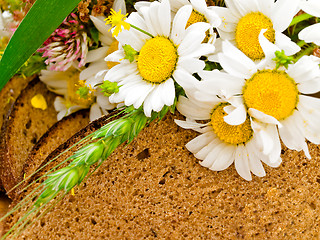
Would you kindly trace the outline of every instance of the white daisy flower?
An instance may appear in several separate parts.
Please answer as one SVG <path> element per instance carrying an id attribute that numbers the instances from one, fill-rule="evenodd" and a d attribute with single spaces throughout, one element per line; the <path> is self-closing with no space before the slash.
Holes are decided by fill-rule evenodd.
<path id="1" fill-rule="evenodd" d="M 123 31 L 116 37 L 122 47 L 128 45 L 134 49 L 137 54 L 131 63 L 125 56 L 124 50 L 120 49 L 107 57 L 105 61 L 116 61 L 121 63 L 115 66 L 106 73 L 105 79 L 113 82 L 117 82 L 120 87 L 119 92 L 110 96 L 110 101 L 115 103 L 120 102 L 124 102 L 128 106 L 133 105 L 136 109 L 143 105 L 144 112 L 146 116 L 150 117 L 152 111 L 159 112 L 165 105 L 170 106 L 174 103 L 175 95 L 175 81 L 185 89 L 192 89 L 194 84 L 197 80 L 192 74 L 203 69 L 205 65 L 203 61 L 199 60 L 200 56 L 214 52 L 214 46 L 211 44 L 201 43 L 206 36 L 206 32 L 211 26 L 207 23 L 196 23 L 185 29 L 186 24 L 192 11 L 192 5 L 187 5 L 181 8 L 171 23 L 171 15 L 170 4 L 168 0 L 163 0 L 161 3 L 156 1 L 147 6 L 139 8 L 142 15 L 136 12 L 130 15 L 127 22 L 149 33 L 152 37 L 133 28 L 128 31 Z"/>
<path id="2" fill-rule="evenodd" d="M 114 37 L 113 38 L 111 32 L 107 30 L 112 26 L 110 24 L 106 25 L 104 19 L 107 17 L 102 16 L 96 17 L 91 15 L 90 18 L 99 32 L 99 40 L 102 46 L 96 49 L 89 51 L 87 55 L 86 62 L 89 66 L 82 71 L 81 70 L 80 77 L 81 80 L 85 80 L 87 84 L 91 85 L 95 89 L 97 85 L 102 83 L 106 72 L 114 66 L 118 64 L 117 62 L 113 62 L 109 61 L 106 63 L 104 59 L 106 56 L 115 51 L 118 50 L 118 41 Z M 115 0 L 112 7 L 115 11 L 119 11 L 121 9 L 122 14 L 126 14 L 126 6 L 124 0 Z"/>
<path id="3" fill-rule="evenodd" d="M 229 94 L 228 97 L 233 104 L 235 110 L 229 112 L 225 119 L 227 123 L 232 125 L 241 123 L 245 120 L 247 113 L 255 120 L 270 124 L 277 124 L 280 137 L 287 147 L 298 151 L 303 150 L 308 158 L 310 158 L 308 147 L 305 140 L 306 139 L 316 144 L 320 144 L 320 127 L 318 123 L 318 119 L 320 115 L 320 99 L 304 95 L 316 93 L 320 90 L 320 79 L 319 58 L 312 56 L 304 56 L 294 64 L 289 64 L 288 69 L 282 67 L 275 69 L 275 62 L 270 59 L 275 57 L 275 51 L 279 50 L 275 45 L 271 43 L 260 34 L 260 42 L 266 56 L 270 61 L 263 64 L 257 65 L 248 57 L 228 42 L 223 43 L 223 52 L 218 55 L 223 68 L 227 73 L 217 71 L 198 73 L 202 78 L 211 80 L 211 85 L 216 87 L 215 91 L 223 90 Z M 206 98 L 205 93 L 197 97 Z M 199 82 L 200 85 L 205 83 Z"/>
<path id="4" fill-rule="evenodd" d="M 255 175 L 261 177 L 266 175 L 262 162 L 272 167 L 278 167 L 281 162 L 280 154 L 281 152 L 281 146 L 275 125 L 270 125 L 254 122 L 247 116 L 242 124 L 238 125 L 230 125 L 225 122 L 224 118 L 229 110 L 234 108 L 228 103 L 220 100 L 211 89 L 212 85 L 210 80 L 204 80 L 205 84 L 199 87 L 199 94 L 205 93 L 207 98 L 203 100 L 198 100 L 194 98 L 190 98 L 180 97 L 177 106 L 178 111 L 187 117 L 186 121 L 175 120 L 178 125 L 184 128 L 196 130 L 202 134 L 186 144 L 187 149 L 193 153 L 195 157 L 201 160 L 201 165 L 215 171 L 221 171 L 227 168 L 234 162 L 236 169 L 240 176 L 247 180 L 252 180 L 251 172 Z M 209 119 L 209 123 L 199 124 L 196 120 L 204 121 Z M 206 85 L 206 90 L 202 87 Z"/>
<path id="5" fill-rule="evenodd" d="M 303 40 L 308 43 L 312 42 L 318 45 L 320 45 L 320 23 L 317 23 L 304 29 L 298 34 L 299 39 Z M 320 16 L 320 1 L 318 0 L 301 0 L 300 6 L 303 11 L 309 14 L 319 18 Z"/>
<path id="6" fill-rule="evenodd" d="M 208 37 L 207 42 L 213 43 L 216 37 L 216 35 L 214 32 L 214 28 L 217 28 L 221 23 L 222 22 L 220 18 L 216 13 L 215 11 L 210 8 L 212 7 L 208 7 L 205 0 L 169 0 L 173 14 L 173 16 L 175 15 L 178 10 L 182 7 L 186 5 L 191 5 L 193 9 L 191 14 L 187 22 L 186 27 L 186 28 L 193 24 L 193 23 L 200 22 L 206 22 L 210 24 L 211 26 L 209 30 L 209 34 Z M 144 6 L 148 6 L 152 3 L 142 1 L 135 4 L 135 8 L 140 12 L 140 8 Z"/>
<path id="7" fill-rule="evenodd" d="M 49 90 L 59 95 L 61 95 L 64 97 L 56 97 L 54 104 L 55 108 L 58 113 L 56 118 L 59 120 L 68 115 L 81 109 L 85 109 L 90 108 L 90 122 L 104 115 L 108 114 L 108 110 L 114 108 L 114 105 L 109 102 L 108 98 L 103 95 L 99 90 L 100 89 L 95 90 L 88 85 L 86 85 L 85 81 L 81 81 L 79 78 L 80 70 L 72 67 L 67 70 L 63 72 L 60 71 L 42 70 L 39 77 L 42 82 L 44 82 Z M 84 96 L 80 96 L 79 90 L 84 89 Z"/>
<path id="8" fill-rule="evenodd" d="M 299 0 L 277 0 L 276 2 L 273 0 L 225 0 L 227 8 L 219 7 L 212 7 L 222 19 L 222 23 L 217 29 L 222 40 L 228 40 L 236 46 L 252 60 L 260 60 L 264 58 L 264 54 L 259 42 L 258 37 L 262 29 L 266 29 L 265 36 L 268 40 L 280 48 L 284 50 L 286 55 L 292 55 L 299 51 L 300 49 L 291 39 L 282 33 L 287 29 L 294 16 L 298 11 Z"/>

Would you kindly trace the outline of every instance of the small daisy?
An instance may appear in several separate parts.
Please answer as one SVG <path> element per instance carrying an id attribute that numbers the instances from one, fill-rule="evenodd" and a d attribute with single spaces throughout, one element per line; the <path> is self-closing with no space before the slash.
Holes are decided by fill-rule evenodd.
<path id="1" fill-rule="evenodd" d="M 320 99 L 304 95 L 316 93 L 320 90 L 320 79 L 319 58 L 312 56 L 304 56 L 293 64 L 289 64 L 288 69 L 282 67 L 276 68 L 275 61 L 271 60 L 279 49 L 260 34 L 260 42 L 266 56 L 270 61 L 257 65 L 248 57 L 228 42 L 223 43 L 223 52 L 218 55 L 221 64 L 223 68 L 227 73 L 217 71 L 198 73 L 203 79 L 210 79 L 211 86 L 215 86 L 215 91 L 223 91 L 229 93 L 228 98 L 233 104 L 236 110 L 229 112 L 224 119 L 229 124 L 236 125 L 245 122 L 247 111 L 254 120 L 270 124 L 277 124 L 280 137 L 287 147 L 298 151 L 303 150 L 309 159 L 310 156 L 305 138 L 316 144 L 320 144 L 320 128 L 318 121 L 320 114 Z M 202 94 L 197 97 L 206 98 L 206 94 Z M 200 85 L 205 85 L 205 82 L 199 82 Z"/>
<path id="2" fill-rule="evenodd" d="M 193 9 L 191 14 L 187 22 L 186 27 L 186 28 L 193 24 L 193 23 L 202 22 L 206 22 L 210 24 L 211 26 L 209 30 L 209 35 L 207 41 L 211 43 L 215 40 L 216 34 L 215 34 L 213 29 L 218 27 L 221 23 L 221 20 L 214 10 L 211 9 L 211 7 L 208 7 L 205 0 L 169 0 L 171 7 L 172 12 L 175 14 L 182 7 L 186 5 L 191 5 Z M 139 9 L 143 6 L 149 5 L 152 3 L 148 2 L 145 2 L 141 1 L 143 2 L 138 2 L 135 4 L 135 8 Z"/>
<path id="3" fill-rule="evenodd" d="M 226 111 L 233 108 L 230 103 L 221 101 L 210 89 L 210 81 L 204 80 L 209 88 L 204 89 L 200 85 L 198 89 L 199 94 L 206 93 L 207 97 L 204 101 L 189 97 L 189 99 L 181 96 L 178 101 L 177 108 L 183 115 L 187 117 L 186 121 L 175 120 L 179 126 L 188 129 L 192 129 L 202 134 L 192 140 L 186 145 L 187 149 L 193 153 L 195 157 L 201 160 L 201 165 L 215 171 L 221 171 L 227 169 L 234 161 L 236 169 L 240 176 L 247 180 L 252 180 L 251 172 L 255 175 L 262 177 L 266 174 L 261 161 L 272 167 L 278 167 L 281 162 L 280 154 L 281 148 L 279 137 L 275 126 L 254 122 L 247 115 L 244 122 L 239 125 L 230 125 L 225 122 L 223 118 L 227 115 Z M 200 124 L 195 120 L 208 121 L 210 122 Z"/>
<path id="4" fill-rule="evenodd" d="M 117 62 L 105 61 L 105 57 L 115 51 L 118 50 L 118 46 L 119 42 L 113 37 L 111 32 L 107 30 L 110 29 L 111 25 L 105 25 L 104 16 L 95 17 L 90 15 L 90 18 L 99 32 L 99 40 L 102 46 L 96 49 L 88 51 L 87 57 L 85 63 L 90 65 L 82 71 L 81 71 L 80 75 L 80 79 L 86 81 L 86 83 L 96 89 L 98 85 L 102 83 L 104 79 L 106 72 L 114 66 L 118 64 Z M 124 0 L 116 0 L 113 5 L 113 10 L 118 11 L 121 9 L 124 14 L 126 13 L 126 8 Z"/>
<path id="5" fill-rule="evenodd" d="M 81 109 L 85 109 L 90 108 L 90 120 L 92 121 L 104 115 L 108 114 L 108 110 L 113 109 L 114 105 L 109 102 L 108 98 L 103 95 L 99 89 L 95 90 L 89 85 L 86 85 L 85 81 L 81 81 L 79 78 L 80 70 L 72 67 L 67 70 L 63 72 L 47 70 L 42 70 L 40 74 L 40 80 L 46 84 L 49 90 L 64 97 L 57 96 L 54 103 L 55 108 L 58 113 L 57 118 L 59 120 L 68 115 Z"/>
<path id="6" fill-rule="evenodd" d="M 260 60 L 264 58 L 264 54 L 259 42 L 258 37 L 262 29 L 266 29 L 265 36 L 268 40 L 280 48 L 284 50 L 286 55 L 292 55 L 299 51 L 300 49 L 291 39 L 282 33 L 287 29 L 294 16 L 298 11 L 299 0 L 279 0 L 275 2 L 272 0 L 225 0 L 227 8 L 219 7 L 212 7 L 222 19 L 222 23 L 217 29 L 222 40 L 228 40 L 240 49 L 246 55 L 253 60 Z"/>
<path id="7" fill-rule="evenodd" d="M 120 87 L 119 92 L 110 96 L 110 101 L 116 103 L 123 102 L 128 106 L 133 105 L 136 109 L 143 105 L 144 112 L 147 117 L 150 117 L 152 111 L 159 112 L 165 105 L 170 106 L 174 103 L 175 95 L 175 82 L 185 89 L 192 89 L 194 84 L 197 80 L 192 74 L 203 69 L 205 65 L 203 61 L 199 60 L 200 56 L 214 52 L 214 46 L 211 44 L 201 43 L 206 36 L 206 32 L 211 26 L 207 23 L 196 23 L 185 29 L 186 24 L 192 11 L 192 5 L 187 5 L 181 8 L 171 23 L 171 15 L 170 4 L 168 0 L 163 0 L 161 3 L 156 1 L 139 9 L 142 15 L 136 12 L 130 15 L 127 22 L 136 27 L 148 33 L 146 34 L 132 27 L 129 31 L 123 31 L 116 37 L 120 44 L 119 50 L 109 55 L 106 59 L 108 61 L 116 61 L 121 63 L 109 70 L 105 76 L 105 80 L 113 82 L 117 82 Z M 123 49 L 128 45 L 136 54 L 130 62 Z"/>
<path id="8" fill-rule="evenodd" d="M 318 45 L 320 45 L 320 23 L 317 23 L 304 29 L 299 33 L 299 39 L 303 40 L 308 43 L 312 42 Z M 320 1 L 318 0 L 301 0 L 300 6 L 303 11 L 309 14 L 319 18 L 320 16 Z"/>

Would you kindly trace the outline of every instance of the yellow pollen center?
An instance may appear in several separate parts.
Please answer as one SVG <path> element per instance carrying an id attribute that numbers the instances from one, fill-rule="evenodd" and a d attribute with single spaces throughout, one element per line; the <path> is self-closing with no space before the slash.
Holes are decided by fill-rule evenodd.
<path id="1" fill-rule="evenodd" d="M 118 46 L 119 42 L 116 40 L 114 40 L 110 45 L 109 49 L 107 51 L 107 55 L 108 55 L 118 50 Z M 119 64 L 118 62 L 107 61 L 107 67 L 110 69 L 115 66 Z"/>
<path id="2" fill-rule="evenodd" d="M 198 22 L 205 22 L 207 23 L 208 21 L 206 17 L 204 15 L 193 9 L 186 25 L 186 29 L 187 28 L 191 25 Z"/>
<path id="3" fill-rule="evenodd" d="M 157 36 L 147 41 L 141 49 L 138 56 L 137 63 L 138 69 L 142 77 L 145 81 L 157 84 L 161 83 L 165 81 L 170 78 L 176 67 L 178 59 L 178 55 L 176 46 L 167 38 L 161 36 Z"/>
<path id="4" fill-rule="evenodd" d="M 243 97 L 247 108 L 253 108 L 258 110 L 266 114 L 274 117 L 278 120 L 284 119 L 292 114 L 297 105 L 299 93 L 296 85 L 293 79 L 289 77 L 289 75 L 283 71 L 273 70 L 263 70 L 256 73 L 247 81 L 243 89 Z"/>
<path id="5" fill-rule="evenodd" d="M 87 108 L 91 106 L 93 104 L 94 100 L 94 95 L 93 93 L 94 89 L 90 88 L 88 89 L 90 90 L 86 98 L 80 97 L 80 95 L 76 93 L 80 87 L 86 87 L 85 82 L 80 80 L 79 79 L 80 72 L 74 69 L 72 69 L 65 72 L 68 74 L 67 93 L 67 105 L 78 105 L 83 106 Z"/>
<path id="6" fill-rule="evenodd" d="M 230 125 L 225 122 L 223 117 L 227 115 L 223 108 L 228 105 L 230 104 L 227 103 L 222 103 L 220 104 L 214 108 L 211 117 L 211 125 L 213 129 L 214 132 L 220 140 L 224 142 L 229 144 L 236 145 L 248 142 L 251 138 L 253 134 L 253 131 L 251 127 L 251 123 L 249 118 L 246 119 L 245 122 L 239 125 Z"/>
<path id="7" fill-rule="evenodd" d="M 204 16 L 206 15 L 201 14 L 201 13 L 193 9 L 186 25 L 186 29 L 187 28 L 191 25 L 195 23 L 201 22 L 205 22 L 208 23 L 208 21 L 206 17 Z M 205 43 L 209 41 L 208 40 L 210 36 L 209 29 L 206 33 L 206 37 L 203 42 Z"/>
<path id="8" fill-rule="evenodd" d="M 275 43 L 275 31 L 273 28 L 273 23 L 268 17 L 263 14 L 259 12 L 251 12 L 246 15 L 240 19 L 237 25 L 235 33 L 235 40 L 238 48 L 245 54 L 250 58 L 254 60 L 258 60 L 263 58 L 264 54 L 259 42 L 259 35 L 262 29 L 267 29 L 264 35 L 270 42 Z"/>

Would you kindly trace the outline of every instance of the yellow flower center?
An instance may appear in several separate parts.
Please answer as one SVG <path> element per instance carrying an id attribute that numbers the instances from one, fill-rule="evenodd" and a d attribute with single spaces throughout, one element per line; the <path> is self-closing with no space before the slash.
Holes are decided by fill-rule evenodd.
<path id="1" fill-rule="evenodd" d="M 262 29 L 267 29 L 264 35 L 270 42 L 275 43 L 275 31 L 273 28 L 273 23 L 268 17 L 263 14 L 259 12 L 251 12 L 246 15 L 240 19 L 237 25 L 235 33 L 235 40 L 238 48 L 245 54 L 250 58 L 254 60 L 258 60 L 263 58 L 264 54 L 259 42 L 259 35 Z"/>
<path id="2" fill-rule="evenodd" d="M 243 123 L 239 125 L 230 125 L 225 122 L 223 117 L 227 115 L 223 108 L 228 105 L 230 104 L 227 103 L 222 103 L 220 104 L 214 108 L 211 117 L 211 125 L 213 129 L 214 132 L 220 140 L 224 142 L 229 144 L 236 145 L 248 142 L 251 138 L 253 134 L 253 131 L 251 127 L 251 123 L 249 118 L 247 117 L 246 121 Z"/>
<path id="3" fill-rule="evenodd" d="M 256 73 L 247 81 L 243 89 L 243 95 L 244 101 L 247 107 L 256 109 L 264 113 L 274 117 L 278 120 L 282 120 L 291 115 L 296 106 L 297 106 L 299 93 L 296 85 L 293 79 L 289 77 L 289 75 L 283 71 L 273 70 L 263 70 Z"/>
<path id="4" fill-rule="evenodd" d="M 81 96 L 76 92 L 82 87 L 87 87 L 84 80 L 79 80 L 79 78 L 80 72 L 75 69 L 71 69 L 66 72 L 67 75 L 68 73 L 67 93 L 67 98 L 66 100 L 69 107 L 73 105 L 79 105 L 88 108 L 93 104 L 94 100 L 94 93 L 93 95 L 94 89 L 90 88 L 89 86 L 87 97 Z"/>
<path id="5" fill-rule="evenodd" d="M 141 49 L 138 56 L 137 63 L 138 69 L 141 75 L 144 80 L 152 83 L 159 84 L 165 81 L 170 78 L 176 67 L 178 59 L 178 55 L 176 46 L 167 38 L 162 36 L 158 36 L 148 40 L 145 44 Z"/>
<path id="6" fill-rule="evenodd" d="M 109 50 L 108 48 L 107 55 L 108 55 L 118 50 L 118 46 L 119 42 L 116 40 L 114 40 L 110 45 Z M 118 62 L 107 61 L 107 67 L 110 69 L 115 66 L 119 64 Z"/>
<path id="7" fill-rule="evenodd" d="M 189 18 L 187 22 L 186 27 L 187 28 L 191 25 L 195 23 L 201 22 L 205 22 L 208 23 L 208 21 L 206 17 L 204 17 L 206 16 L 197 11 L 193 9 Z M 203 42 L 205 43 L 209 41 L 208 40 L 210 36 L 209 29 L 206 33 L 206 37 Z"/>
<path id="8" fill-rule="evenodd" d="M 186 25 L 186 29 L 187 28 L 191 25 L 198 22 L 205 22 L 207 23 L 208 21 L 206 17 L 204 15 L 193 9 Z"/>

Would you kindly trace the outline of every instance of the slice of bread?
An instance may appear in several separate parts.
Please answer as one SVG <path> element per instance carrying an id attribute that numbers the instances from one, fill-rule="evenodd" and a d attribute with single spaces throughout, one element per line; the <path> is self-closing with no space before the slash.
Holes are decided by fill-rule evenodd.
<path id="1" fill-rule="evenodd" d="M 0 170 L 2 183 L 6 191 L 7 191 L 17 184 L 20 179 L 25 162 L 31 149 L 45 132 L 57 121 L 56 112 L 53 106 L 55 95 L 47 89 L 44 83 L 40 82 L 38 78 L 36 78 L 29 83 L 27 87 L 23 90 L 21 92 L 8 114 L 2 126 L 0 149 Z M 31 99 L 37 94 L 42 94 L 45 98 L 48 106 L 45 110 L 34 108 L 31 104 Z"/>
<path id="2" fill-rule="evenodd" d="M 7 116 L 9 110 L 10 110 L 16 99 L 20 93 L 27 85 L 33 78 L 34 77 L 31 77 L 25 78 L 16 76 L 10 79 L 10 80 L 3 88 L 0 92 L 0 116 L 1 114 L 0 121 L 0 130 L 2 127 L 3 122 Z M 1 179 L 0 180 L 0 190 L 4 190 L 2 186 Z"/>
<path id="3" fill-rule="evenodd" d="M 86 182 L 75 189 L 75 196 L 69 194 L 48 213 L 24 232 L 18 239 L 215 239 L 319 239 L 320 223 L 320 151 L 318 146 L 309 144 L 312 159 L 308 161 L 302 153 L 285 149 L 282 154 L 283 162 L 279 168 L 272 169 L 265 165 L 267 176 L 262 178 L 254 176 L 251 182 L 243 180 L 232 166 L 223 172 L 215 172 L 200 166 L 197 159 L 185 148 L 185 144 L 196 136 L 195 131 L 180 129 L 172 120 L 181 116 L 168 114 L 162 121 L 153 123 L 144 129 L 131 144 L 119 147 Z M 11 226 L 23 215 L 25 210 L 20 210 L 7 222 Z M 59 152 L 70 146 L 84 135 L 80 133 L 75 140 L 67 142 Z M 28 191 L 36 188 L 37 183 Z M 58 160 L 64 160 L 65 156 Z"/>
<path id="4" fill-rule="evenodd" d="M 39 140 L 33 147 L 25 163 L 23 173 L 20 178 L 20 182 L 26 177 L 27 177 L 36 171 L 42 164 L 46 159 L 51 152 L 62 144 L 75 134 L 77 132 L 89 124 L 89 109 L 84 109 L 65 117 L 61 120 L 55 123 Z"/>

